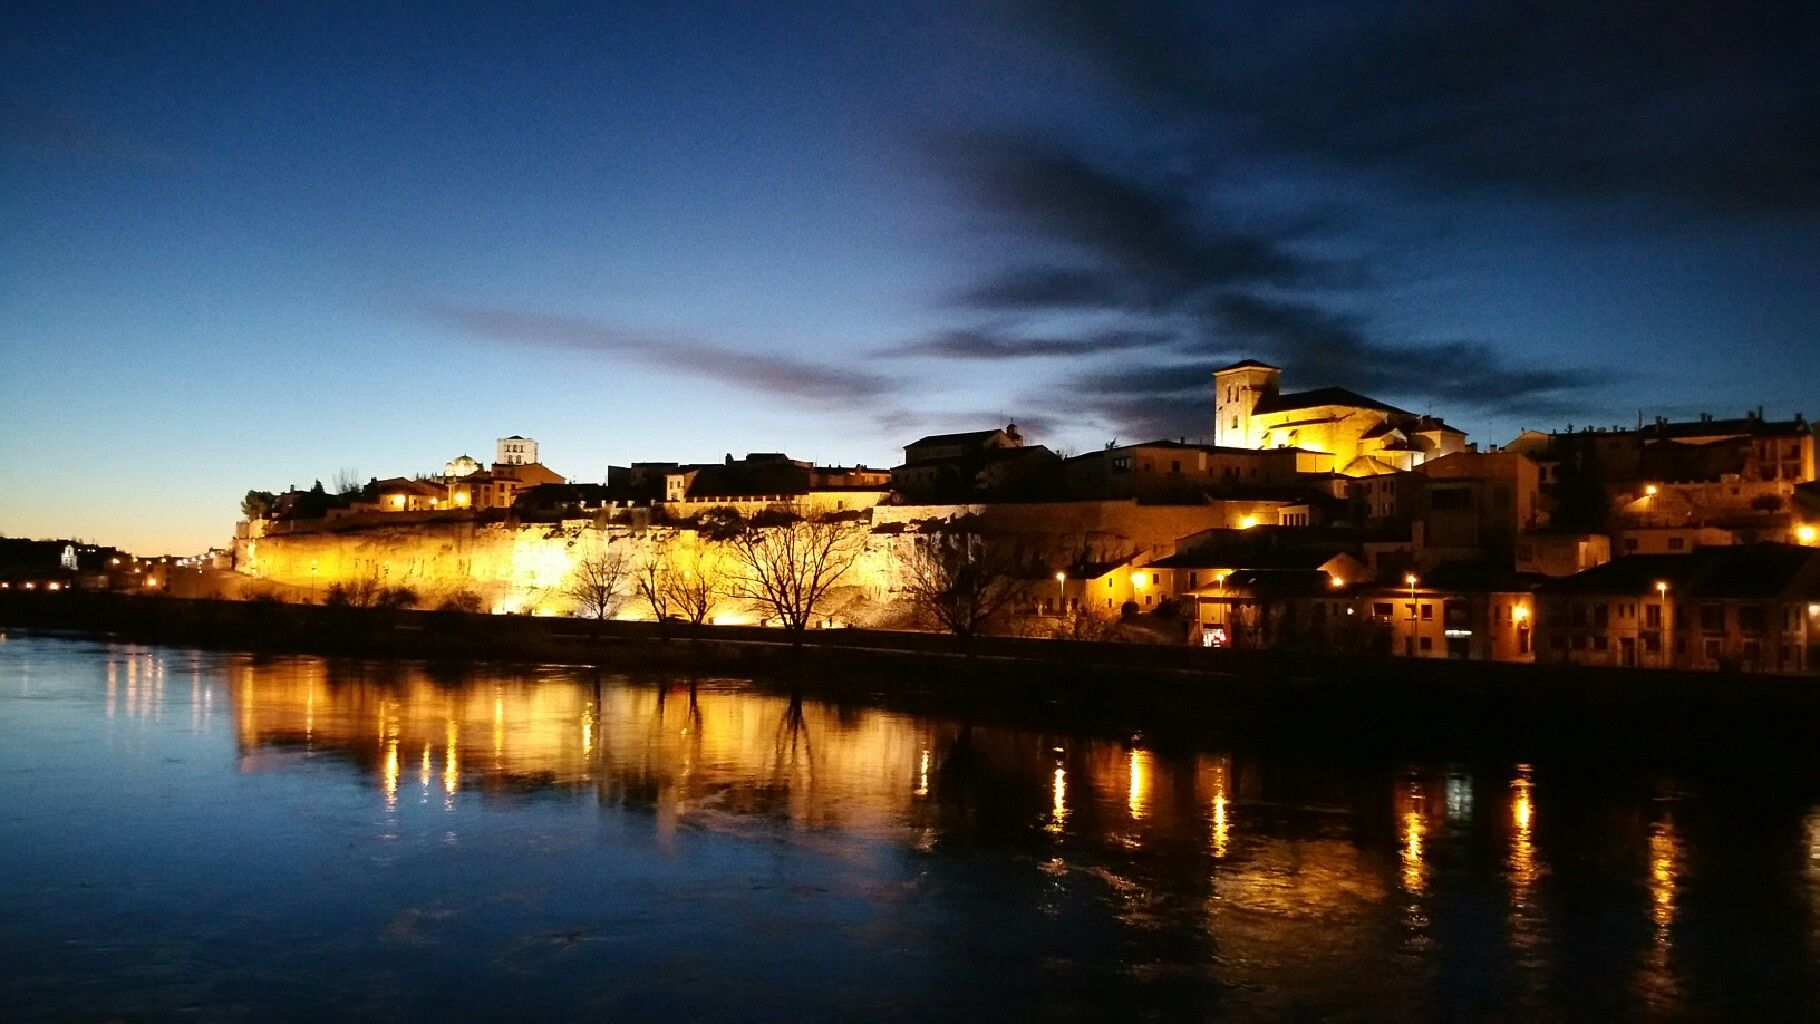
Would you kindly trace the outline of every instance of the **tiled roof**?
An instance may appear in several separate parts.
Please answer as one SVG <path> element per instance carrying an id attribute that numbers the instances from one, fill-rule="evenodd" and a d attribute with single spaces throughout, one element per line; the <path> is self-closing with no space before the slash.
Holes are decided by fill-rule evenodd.
<path id="1" fill-rule="evenodd" d="M 1263 397 L 1257 404 L 1254 411 L 1260 413 L 1289 411 L 1326 406 L 1361 408 L 1407 415 L 1413 415 L 1404 410 L 1341 387 L 1327 387 L 1302 392 Z"/>
<path id="2" fill-rule="evenodd" d="M 1657 581 L 1668 582 L 1671 598 L 1704 599 L 1765 599 L 1783 595 L 1795 584 L 1804 583 L 1800 599 L 1820 596 L 1820 550 L 1796 545 L 1764 543 L 1760 544 L 1703 548 L 1685 554 L 1628 556 L 1542 586 L 1542 593 L 1568 595 L 1639 595 L 1655 591 Z"/>

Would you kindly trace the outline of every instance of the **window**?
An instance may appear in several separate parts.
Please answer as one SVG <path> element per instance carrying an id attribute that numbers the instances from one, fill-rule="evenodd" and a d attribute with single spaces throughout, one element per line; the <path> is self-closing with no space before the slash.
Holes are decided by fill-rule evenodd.
<path id="1" fill-rule="evenodd" d="M 1657 635 L 1651 634 L 1643 638 L 1643 644 L 1645 651 L 1652 653 L 1657 653 L 1660 649 L 1660 639 Z"/>
<path id="2" fill-rule="evenodd" d="M 1179 474 L 1181 471 L 1181 464 L 1179 460 L 1171 460 L 1171 474 Z"/>
<path id="3" fill-rule="evenodd" d="M 1436 489 L 1431 495 L 1431 507 L 1438 511 L 1454 511 L 1467 509 L 1471 507 L 1471 491 L 1461 488 Z"/>
<path id="4" fill-rule="evenodd" d="M 1604 629 L 1609 627 L 1609 606 L 1603 602 L 1593 605 L 1593 624 L 1594 628 Z"/>
<path id="5" fill-rule="evenodd" d="M 1188 574 L 1188 586 L 1191 590 L 1198 586 L 1198 573 L 1191 570 Z"/>
<path id="6" fill-rule="evenodd" d="M 1624 548 L 1626 552 L 1631 553 L 1638 551 L 1639 547 L 1639 542 L 1637 538 L 1631 537 L 1624 538 Z"/>
<path id="7" fill-rule="evenodd" d="M 1738 612 L 1739 626 L 1741 630 L 1746 632 L 1761 633 L 1768 631 L 1768 617 L 1766 609 L 1760 605 L 1744 605 L 1739 607 Z"/>
<path id="8" fill-rule="evenodd" d="M 1434 606 L 1428 602 L 1421 604 L 1421 619 L 1424 621 L 1431 621 L 1433 617 Z"/>
<path id="9" fill-rule="evenodd" d="M 1677 537 L 1670 537 L 1667 542 L 1667 548 L 1671 551 L 1677 551 L 1684 550 L 1685 546 L 1685 538 Z"/>
<path id="10" fill-rule="evenodd" d="M 1390 602 L 1374 602 L 1372 608 L 1372 613 L 1374 617 L 1383 618 L 1390 618 L 1393 613 L 1393 604 Z"/>
<path id="11" fill-rule="evenodd" d="M 1704 655 L 1707 661 L 1717 661 L 1720 656 L 1720 642 L 1716 639 L 1709 639 L 1704 642 Z"/>
<path id="12" fill-rule="evenodd" d="M 1433 642 L 1431 637 L 1424 636 L 1419 638 L 1419 648 L 1423 651 L 1428 651 L 1432 650 Z"/>
<path id="13" fill-rule="evenodd" d="M 1606 651 L 1608 648 L 1608 638 L 1604 635 L 1597 635 L 1592 638 L 1592 645 L 1594 650 L 1599 651 Z"/>
<path id="14" fill-rule="evenodd" d="M 1645 606 L 1645 623 L 1647 628 L 1660 629 L 1662 624 L 1662 607 L 1658 604 L 1650 604 Z"/>
<path id="15" fill-rule="evenodd" d="M 1716 604 L 1705 604 L 1700 606 L 1699 611 L 1700 628 L 1704 631 L 1716 632 L 1724 630 L 1724 611 L 1723 606 Z"/>

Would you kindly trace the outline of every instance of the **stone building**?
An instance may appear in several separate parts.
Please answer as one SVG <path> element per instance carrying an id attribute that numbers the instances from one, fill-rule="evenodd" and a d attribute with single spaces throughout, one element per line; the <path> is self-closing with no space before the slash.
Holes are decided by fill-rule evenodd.
<path id="1" fill-rule="evenodd" d="M 1249 448 L 1297 448 L 1331 457 L 1326 469 L 1356 477 L 1377 471 L 1375 464 L 1408 471 L 1433 458 L 1465 450 L 1465 433 L 1432 416 L 1416 414 L 1337 386 L 1296 393 L 1280 392 L 1281 369 L 1251 359 L 1215 370 L 1214 441 L 1221 446 Z"/>
<path id="2" fill-rule="evenodd" d="M 1820 551 L 1799 545 L 1755 544 L 1704 548 L 1684 554 L 1630 556 L 1545 585 L 1537 592 L 1538 661 L 1550 663 L 1808 674 L 1820 667 Z"/>

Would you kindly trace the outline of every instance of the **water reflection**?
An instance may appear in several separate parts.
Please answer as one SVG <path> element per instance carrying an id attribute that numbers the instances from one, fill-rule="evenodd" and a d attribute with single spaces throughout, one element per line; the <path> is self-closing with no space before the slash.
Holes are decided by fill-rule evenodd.
<path id="1" fill-rule="evenodd" d="M 116 646 L 89 667 L 87 709 L 114 736 L 158 726 L 198 744 L 229 738 L 242 800 L 265 780 L 291 782 L 286 822 L 358 821 L 359 836 L 330 835 L 342 848 L 379 836 L 415 871 L 431 871 L 440 852 L 491 844 L 485 865 L 444 866 L 464 902 L 517 908 L 558 884 L 517 864 L 575 851 L 562 870 L 589 895 L 552 904 L 534 926 L 557 933 L 648 892 L 613 950 L 623 956 L 643 933 L 687 914 L 694 933 L 665 935 L 687 957 L 708 957 L 728 943 L 822 964 L 874 943 L 884 952 L 868 983 L 900 967 L 926 991 L 1025 979 L 1011 1006 L 1069 1016 L 1135 991 L 1170 992 L 1190 1018 L 1592 1018 L 1711 1015 L 1752 971 L 1715 977 L 1695 952 L 1737 944 L 1742 958 L 1791 937 L 1752 929 L 1708 893 L 1750 883 L 1751 871 L 1708 872 L 1714 838 L 1684 806 L 1651 788 L 1598 790 L 1531 764 L 1363 764 L 1251 751 L 1190 737 L 1047 730 L 1041 723 L 939 719 L 809 700 L 731 679 L 625 678 L 552 669 L 464 671 L 247 657 L 201 663 L 180 653 Z M 1806 804 L 1781 822 L 1786 878 L 1757 872 L 1795 916 L 1796 968 L 1820 948 L 1820 814 Z M 1783 997 L 1811 1005 L 1812 977 L 1783 978 Z M 359 810 L 321 815 L 311 801 L 337 793 Z M 411 876 L 385 878 L 363 898 L 380 900 Z M 515 846 L 514 829 L 538 829 L 539 843 Z M 583 971 L 544 983 L 582 985 Z"/>

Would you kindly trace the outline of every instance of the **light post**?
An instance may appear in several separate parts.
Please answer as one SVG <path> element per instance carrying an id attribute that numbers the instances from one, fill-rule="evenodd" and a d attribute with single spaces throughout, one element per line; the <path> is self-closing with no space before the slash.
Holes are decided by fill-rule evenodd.
<path id="1" fill-rule="evenodd" d="M 1669 585 L 1667 581 L 1658 580 L 1655 585 L 1662 611 L 1662 636 L 1661 667 L 1668 667 L 1671 663 L 1671 651 L 1670 647 L 1671 639 L 1672 621 L 1667 596 Z"/>
<path id="2" fill-rule="evenodd" d="M 1404 582 L 1410 589 L 1409 615 L 1411 626 L 1409 635 L 1406 639 L 1406 656 L 1414 657 L 1416 653 L 1417 642 L 1416 635 L 1419 628 L 1418 622 L 1417 589 L 1419 578 L 1415 573 L 1411 572 L 1405 575 Z"/>
<path id="3" fill-rule="evenodd" d="M 1055 578 L 1058 583 L 1058 593 L 1057 612 L 1058 616 L 1065 615 L 1065 607 L 1066 603 L 1065 590 L 1065 585 L 1067 576 L 1065 571 L 1059 571 L 1055 574 Z"/>

